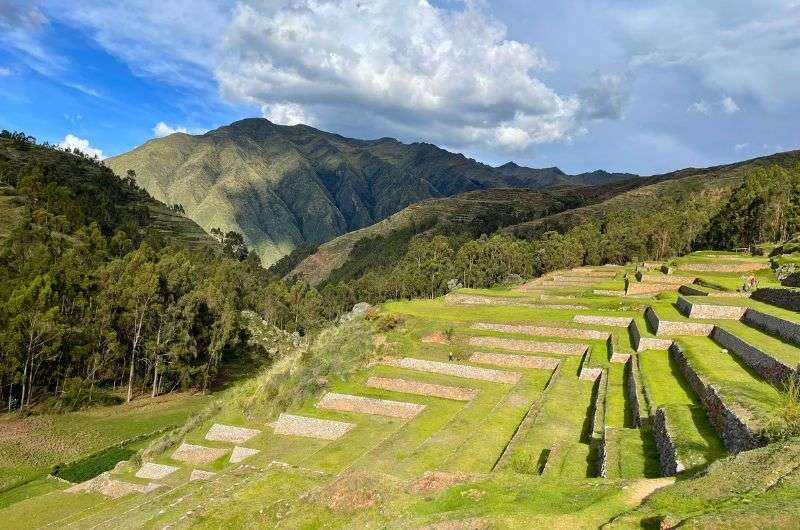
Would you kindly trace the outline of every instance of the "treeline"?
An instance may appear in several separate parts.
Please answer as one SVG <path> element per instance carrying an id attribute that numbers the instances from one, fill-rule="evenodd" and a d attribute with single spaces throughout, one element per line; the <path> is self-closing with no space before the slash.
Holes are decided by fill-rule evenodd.
<path id="1" fill-rule="evenodd" d="M 597 216 L 571 217 L 561 226 L 541 222 L 518 238 L 501 232 L 475 239 L 466 234 L 446 235 L 419 235 L 412 240 L 405 254 L 396 258 L 394 245 L 386 251 L 392 256 L 392 265 L 370 270 L 354 281 L 330 281 L 322 287 L 323 298 L 341 311 L 359 300 L 378 303 L 387 299 L 440 296 L 456 285 L 475 288 L 484 288 L 544 274 L 551 271 L 587 265 L 618 264 L 642 260 L 662 260 L 698 249 L 729 249 L 766 242 L 784 241 L 800 230 L 800 168 L 790 171 L 776 166 L 751 173 L 730 196 L 719 196 L 715 189 L 706 194 L 693 190 L 667 196 L 640 196 L 634 206 L 592 211 Z M 373 263 L 386 263 L 379 257 L 375 257 Z"/>
<path id="2" fill-rule="evenodd" d="M 289 285 L 269 277 L 254 254 L 248 253 L 239 234 L 219 234 L 220 246 L 192 250 L 171 245 L 170 235 L 153 228 L 149 215 L 152 199 L 136 185 L 132 174 L 120 179 L 95 159 L 36 144 L 33 138 L 3 131 L 0 136 L 0 189 L 15 199 L 18 220 L 0 246 L 0 397 L 8 409 L 25 407 L 46 398 L 68 407 L 106 400 L 129 399 L 141 391 L 153 395 L 179 388 L 205 389 L 212 385 L 224 361 L 253 355 L 266 356 L 250 340 L 240 312 L 247 308 L 280 328 L 304 333 L 319 328 L 330 316 L 318 292 L 301 284 Z"/>

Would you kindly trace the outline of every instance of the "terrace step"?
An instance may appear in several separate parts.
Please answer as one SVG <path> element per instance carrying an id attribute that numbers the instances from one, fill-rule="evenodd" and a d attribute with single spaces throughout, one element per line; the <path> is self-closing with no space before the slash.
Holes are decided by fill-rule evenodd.
<path id="1" fill-rule="evenodd" d="M 783 349 L 782 344 L 774 345 L 777 340 L 765 335 L 759 342 L 774 346 L 769 350 L 752 344 L 735 333 L 716 325 L 711 335 L 713 340 L 734 354 L 738 359 L 763 378 L 773 384 L 780 385 L 798 374 L 800 358 L 797 354 L 792 356 L 795 363 L 791 364 L 777 358 L 774 352 L 779 348 Z"/>
<path id="2" fill-rule="evenodd" d="M 677 300 L 677 306 L 679 311 L 684 315 L 690 318 L 702 319 L 721 320 L 726 319 L 739 320 L 743 318 L 748 308 L 743 306 L 735 306 L 712 304 L 702 304 L 690 301 L 683 297 L 679 296 Z"/>
<path id="3" fill-rule="evenodd" d="M 475 389 L 453 386 L 434 384 L 397 378 L 390 378 L 371 376 L 366 381 L 365 386 L 369 388 L 376 388 L 391 391 L 426 396 L 436 397 L 461 401 L 469 401 L 475 398 L 479 391 Z"/>
<path id="4" fill-rule="evenodd" d="M 516 384 L 521 378 L 521 373 L 472 366 L 468 365 L 441 362 L 415 358 L 406 357 L 398 359 L 384 359 L 382 363 L 392 366 L 425 372 L 434 373 L 451 376 L 507 384 Z"/>
<path id="5" fill-rule="evenodd" d="M 329 410 L 386 416 L 407 419 L 412 418 L 426 409 L 426 405 L 414 403 L 372 398 L 354 395 L 326 392 L 316 405 L 317 408 Z"/>
<path id="6" fill-rule="evenodd" d="M 677 336 L 709 336 L 713 330 L 714 324 L 706 324 L 678 321 L 669 321 L 661 319 L 652 307 L 648 307 L 645 311 L 645 317 L 650 325 L 655 331 L 656 336 L 670 335 Z"/>
<path id="7" fill-rule="evenodd" d="M 335 440 L 343 436 L 355 426 L 351 423 L 303 416 L 285 413 L 281 413 L 279 417 L 272 425 L 274 433 L 280 435 L 305 437 L 310 438 L 315 438 L 323 440 Z"/>
<path id="8" fill-rule="evenodd" d="M 470 327 L 473 329 L 496 331 L 545 337 L 576 338 L 594 340 L 606 340 L 611 334 L 606 331 L 577 328 L 570 328 L 539 326 L 487 323 L 485 322 L 477 322 Z"/>
<path id="9" fill-rule="evenodd" d="M 470 362 L 478 364 L 489 364 L 513 368 L 540 369 L 546 369 L 551 370 L 557 368 L 561 362 L 558 359 L 546 357 L 540 357 L 528 355 L 502 354 L 496 353 L 474 352 L 470 358 Z"/>
<path id="10" fill-rule="evenodd" d="M 586 353 L 590 347 L 588 344 L 576 344 L 553 342 L 534 341 L 518 339 L 509 339 L 493 337 L 471 337 L 467 343 L 472 346 L 495 348 L 517 351 L 547 353 L 580 356 Z"/>

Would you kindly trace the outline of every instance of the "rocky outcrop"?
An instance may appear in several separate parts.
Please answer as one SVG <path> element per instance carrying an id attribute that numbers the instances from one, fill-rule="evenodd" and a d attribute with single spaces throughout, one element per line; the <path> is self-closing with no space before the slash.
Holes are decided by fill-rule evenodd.
<path id="1" fill-rule="evenodd" d="M 767 440 L 763 433 L 763 426 L 758 425 L 752 420 L 747 412 L 733 405 L 726 404 L 715 387 L 696 371 L 682 349 L 676 342 L 669 349 L 670 354 L 676 362 L 681 372 L 700 399 L 710 421 L 722 440 L 726 448 L 732 453 L 736 453 L 756 448 L 765 444 Z"/>
<path id="2" fill-rule="evenodd" d="M 711 337 L 718 343 L 726 348 L 750 368 L 766 380 L 774 384 L 779 384 L 784 382 L 796 372 L 793 368 L 772 357 L 767 353 L 755 347 L 731 333 L 717 326 L 712 333 Z"/>
<path id="3" fill-rule="evenodd" d="M 662 472 L 663 476 L 673 476 L 684 470 L 684 465 L 679 461 L 676 448 L 671 435 L 666 414 L 663 408 L 659 407 L 656 411 L 653 419 L 652 430 L 658 451 L 661 464 Z"/>
<path id="4" fill-rule="evenodd" d="M 800 347 L 800 324 L 792 322 L 752 309 L 748 309 L 745 313 L 742 320 L 752 326 L 762 330 L 776 335 Z"/>

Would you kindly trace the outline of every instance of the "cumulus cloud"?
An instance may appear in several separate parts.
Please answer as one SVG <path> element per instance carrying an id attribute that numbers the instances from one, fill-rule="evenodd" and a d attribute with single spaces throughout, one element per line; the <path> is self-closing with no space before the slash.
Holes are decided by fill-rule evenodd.
<path id="1" fill-rule="evenodd" d="M 630 76 L 611 73 L 597 75 L 593 85 L 580 92 L 583 114 L 591 119 L 613 119 L 620 118 L 630 96 Z"/>
<path id="2" fill-rule="evenodd" d="M 167 124 L 163 121 L 159 121 L 153 128 L 153 132 L 156 137 L 164 137 L 176 133 L 186 133 L 188 132 L 187 128 L 183 127 L 173 127 Z"/>
<path id="3" fill-rule="evenodd" d="M 708 104 L 703 100 L 701 100 L 694 103 L 690 106 L 688 110 L 692 112 L 695 112 L 700 114 L 707 115 L 710 113 L 710 108 Z"/>
<path id="4" fill-rule="evenodd" d="M 261 105 L 265 115 L 287 122 L 303 121 L 311 115 L 344 121 L 362 120 L 366 113 L 398 130 L 412 126 L 432 140 L 459 146 L 470 144 L 492 145 L 509 150 L 523 150 L 534 144 L 565 139 L 581 129 L 581 97 L 557 94 L 534 74 L 550 67 L 545 59 L 533 46 L 507 38 L 505 27 L 486 13 L 479 2 L 467 2 L 460 8 L 439 8 L 423 0 L 392 0 L 354 1 L 298 0 L 291 3 L 266 3 L 254 0 L 240 1 L 221 45 L 215 73 L 223 96 L 233 101 Z M 598 117 L 614 113 L 621 100 L 605 96 L 615 89 L 616 79 L 602 79 L 597 92 L 587 92 L 583 98 L 597 107 L 590 114 Z"/>
<path id="5" fill-rule="evenodd" d="M 737 144 L 733 147 L 736 151 L 740 151 L 745 149 L 749 147 L 751 145 L 750 144 L 746 142 L 744 143 Z"/>
<path id="6" fill-rule="evenodd" d="M 300 105 L 289 102 L 266 104 L 261 106 L 262 116 L 274 123 L 282 125 L 295 125 L 299 124 L 314 125 L 316 122 L 315 118 Z"/>
<path id="7" fill-rule="evenodd" d="M 89 140 L 80 138 L 70 133 L 66 135 L 64 139 L 57 145 L 63 149 L 67 149 L 71 150 L 76 149 L 90 157 L 95 157 L 102 161 L 105 157 L 101 149 L 95 148 L 91 146 Z"/>
<path id="8" fill-rule="evenodd" d="M 739 106 L 730 96 L 726 96 L 719 102 L 722 107 L 723 111 L 727 114 L 735 114 L 741 110 Z"/>

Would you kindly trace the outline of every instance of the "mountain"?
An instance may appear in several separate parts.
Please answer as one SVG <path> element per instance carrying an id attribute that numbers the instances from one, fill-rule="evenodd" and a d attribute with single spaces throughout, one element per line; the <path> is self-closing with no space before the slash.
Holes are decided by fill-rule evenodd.
<path id="1" fill-rule="evenodd" d="M 374 224 L 410 205 L 426 199 L 451 196 L 465 192 L 496 188 L 516 188 L 539 189 L 555 185 L 581 186 L 627 179 L 633 175 L 598 172 L 570 176 L 557 168 L 537 169 L 521 167 L 511 163 L 495 168 L 426 143 L 405 144 L 393 139 L 357 140 L 326 132 L 305 125 L 281 126 L 262 118 L 242 120 L 198 136 L 179 133 L 149 141 L 132 151 L 106 160 L 106 165 L 122 176 L 129 169 L 135 170 L 137 182 L 155 198 L 167 204 L 181 204 L 189 217 L 209 232 L 212 228 L 242 232 L 249 246 L 257 251 L 265 265 L 270 265 L 302 244 L 318 245 L 348 232 Z"/>
<path id="2" fill-rule="evenodd" d="M 613 182 L 600 186 L 555 187 L 542 190 L 499 189 L 470 192 L 452 197 L 427 200 L 407 207 L 382 222 L 338 237 L 314 249 L 309 249 L 279 271 L 315 284 L 356 279 L 370 269 L 391 268 L 392 262 L 401 258 L 413 236 L 422 233 L 452 234 L 456 233 L 489 234 L 496 230 L 523 239 L 533 239 L 547 230 L 563 232 L 586 221 L 597 223 L 604 232 L 630 233 L 626 245 L 634 249 L 638 240 L 655 233 L 672 240 L 694 237 L 685 221 L 690 217 L 695 221 L 700 235 L 729 198 L 734 188 L 742 183 L 745 177 L 758 169 L 774 165 L 790 169 L 800 162 L 800 150 L 732 164 L 703 169 L 689 168 L 660 175 L 617 181 L 608 174 L 595 174 L 598 181 L 605 177 Z M 526 168 L 507 166 L 505 171 L 523 173 Z M 553 167 L 551 184 L 559 180 L 559 171 Z"/>

